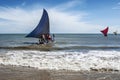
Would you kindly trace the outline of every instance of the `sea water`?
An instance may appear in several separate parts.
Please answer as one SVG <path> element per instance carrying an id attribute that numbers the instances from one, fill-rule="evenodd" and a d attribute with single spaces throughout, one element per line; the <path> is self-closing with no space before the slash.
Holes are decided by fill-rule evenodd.
<path id="1" fill-rule="evenodd" d="M 69 70 L 82 70 L 101 69 L 105 69 L 120 70 L 120 35 L 114 35 L 110 34 L 106 37 L 100 34 L 55 34 L 55 42 L 51 45 L 46 45 L 48 44 L 42 45 L 38 45 L 38 39 L 34 38 L 25 38 L 26 34 L 0 34 L 0 64 L 7 65 L 23 66 L 27 66 L 36 68 L 41 69 L 54 69 L 58 70 L 62 69 Z"/>

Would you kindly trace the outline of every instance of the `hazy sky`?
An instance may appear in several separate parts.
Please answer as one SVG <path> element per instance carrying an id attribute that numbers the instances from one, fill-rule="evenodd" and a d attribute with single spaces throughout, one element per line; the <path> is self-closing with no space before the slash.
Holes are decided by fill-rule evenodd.
<path id="1" fill-rule="evenodd" d="M 117 30 L 119 33 L 120 31 L 120 0 L 0 0 L 0 33 L 28 33 L 32 31 L 36 26 L 38 24 L 42 14 L 44 8 L 46 9 L 49 15 L 50 19 L 50 29 L 51 33 L 100 33 L 100 29 L 101 30 L 108 26 L 110 27 L 109 33 L 111 33 Z"/>

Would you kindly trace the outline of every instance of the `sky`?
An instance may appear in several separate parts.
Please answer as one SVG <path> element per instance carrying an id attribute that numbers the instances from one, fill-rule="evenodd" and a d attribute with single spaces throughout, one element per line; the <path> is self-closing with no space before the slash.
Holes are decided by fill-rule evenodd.
<path id="1" fill-rule="evenodd" d="M 102 30 L 108 26 L 109 28 L 109 33 L 113 33 L 114 31 L 118 31 L 119 34 L 120 32 L 120 0 L 0 0 L 0 33 L 29 33 L 36 27 L 40 20 L 43 12 L 43 9 L 46 9 L 48 13 L 50 20 L 50 32 L 53 33 L 95 33 L 100 33 L 100 30 Z"/>

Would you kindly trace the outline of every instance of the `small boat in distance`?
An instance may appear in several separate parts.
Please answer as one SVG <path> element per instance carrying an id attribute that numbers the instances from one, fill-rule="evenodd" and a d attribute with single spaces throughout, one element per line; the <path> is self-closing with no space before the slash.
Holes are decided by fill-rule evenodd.
<path id="1" fill-rule="evenodd" d="M 36 28 L 30 33 L 25 37 L 31 37 L 40 39 L 39 40 L 39 44 L 42 44 L 52 42 L 54 39 L 54 34 L 53 37 L 51 37 L 50 32 L 49 19 L 49 17 L 47 12 L 44 8 L 43 11 L 43 13 L 40 21 Z"/>
<path id="2" fill-rule="evenodd" d="M 117 35 L 117 31 L 116 31 L 112 33 L 115 35 Z"/>
<path id="3" fill-rule="evenodd" d="M 109 27 L 108 27 L 103 30 L 100 31 L 102 32 L 104 36 L 107 36 L 108 31 Z"/>

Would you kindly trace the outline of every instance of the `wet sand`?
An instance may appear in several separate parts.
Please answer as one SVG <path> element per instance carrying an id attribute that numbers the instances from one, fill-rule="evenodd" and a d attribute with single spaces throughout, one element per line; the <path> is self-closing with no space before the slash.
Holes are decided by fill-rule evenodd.
<path id="1" fill-rule="evenodd" d="M 0 80 L 120 80 L 120 72 L 112 72 L 114 71 L 110 72 L 112 71 L 106 72 L 106 71 L 104 72 L 92 71 L 88 72 L 90 71 L 75 71 L 59 70 L 39 70 L 34 68 L 26 67 L 9 66 L 0 65 Z"/>

